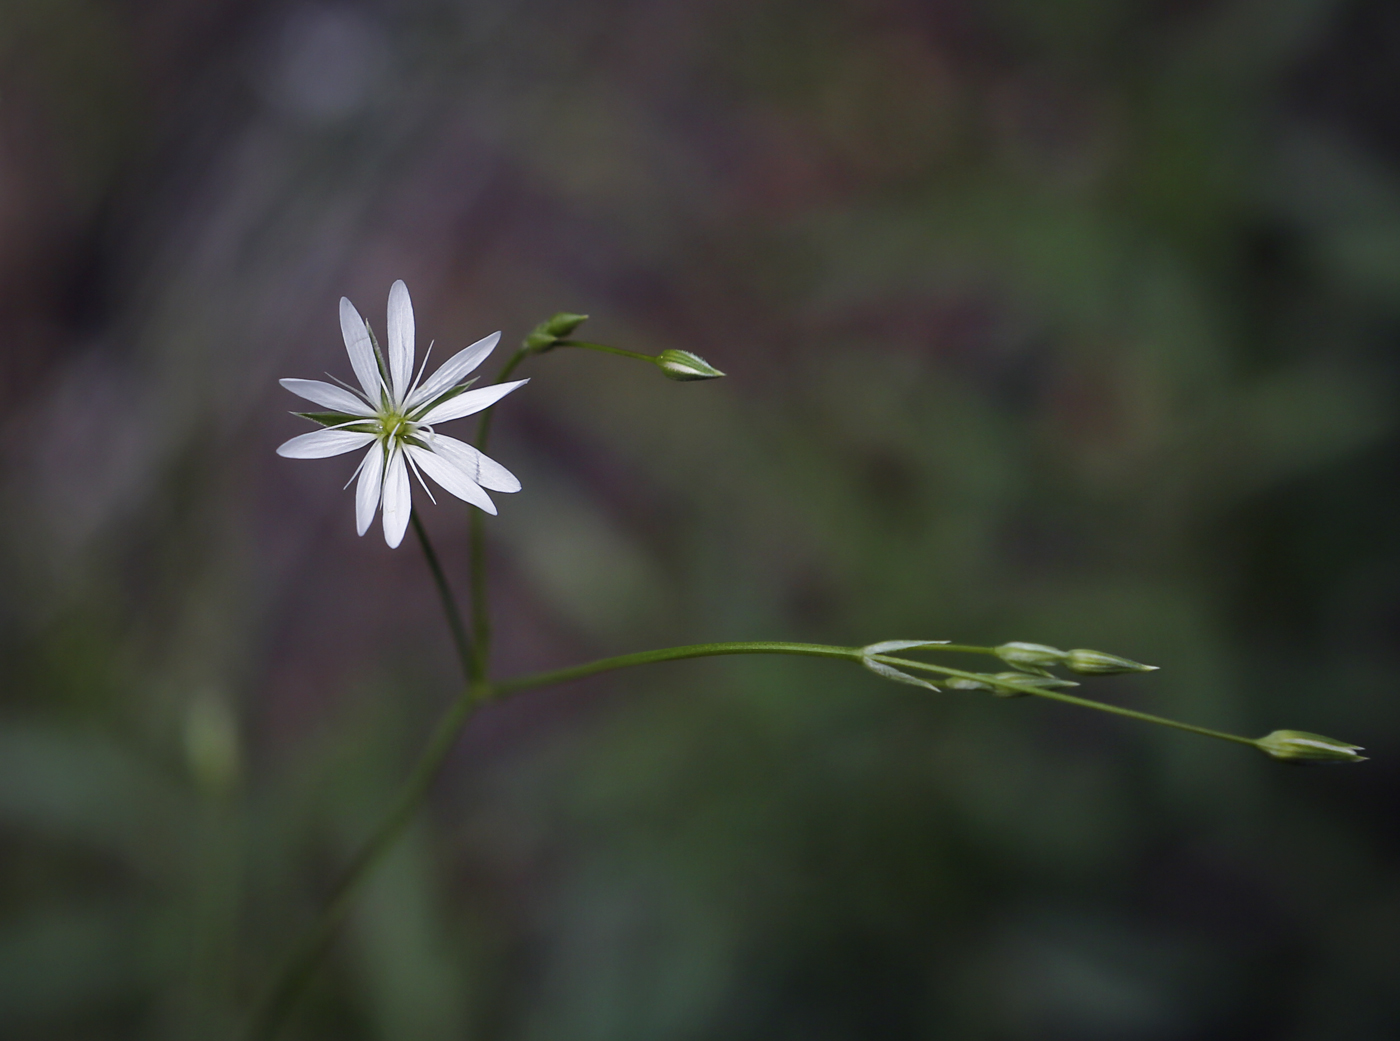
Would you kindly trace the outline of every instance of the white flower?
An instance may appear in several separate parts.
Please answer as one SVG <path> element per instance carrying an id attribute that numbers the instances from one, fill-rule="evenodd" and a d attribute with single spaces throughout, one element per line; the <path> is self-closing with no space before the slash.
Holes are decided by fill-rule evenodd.
<path id="1" fill-rule="evenodd" d="M 340 320 L 347 351 L 363 392 L 315 380 L 281 379 L 281 386 L 331 412 L 297 413 L 321 424 L 325 428 L 292 438 L 276 450 L 287 458 L 326 458 L 370 446 L 357 471 L 356 511 L 358 533 L 363 536 L 373 521 L 376 509 L 382 504 L 385 542 L 396 548 L 403 538 L 412 509 L 408 472 L 411 468 L 425 490 L 423 472 L 452 494 L 494 515 L 498 511 L 484 489 L 516 493 L 521 485 L 511 473 L 467 443 L 436 432 L 433 425 L 468 416 L 486 409 L 528 380 L 468 390 L 471 381 L 462 381 L 489 355 L 500 339 L 499 331 L 456 353 L 424 382 L 422 368 L 413 380 L 414 318 L 409 293 L 402 279 L 392 285 L 388 301 L 388 358 L 383 357 L 369 327 L 348 299 L 340 298 Z"/>

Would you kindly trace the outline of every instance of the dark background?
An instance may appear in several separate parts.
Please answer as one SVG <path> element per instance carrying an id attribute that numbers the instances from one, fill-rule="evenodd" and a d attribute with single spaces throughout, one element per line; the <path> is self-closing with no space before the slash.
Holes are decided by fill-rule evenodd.
<path id="1" fill-rule="evenodd" d="M 730 374 L 716 383 L 676 384 L 624 359 L 561 350 L 527 365 L 534 382 L 501 405 L 492 453 L 525 483 L 488 523 L 502 676 L 673 642 L 718 639 L 1038 641 L 1113 651 L 1163 666 L 1160 674 L 1095 682 L 1089 694 L 1253 736 L 1288 726 L 1359 742 L 1375 757 L 1359 767 L 1294 769 L 1242 748 L 1038 702 L 895 686 L 840 663 L 752 658 L 663 665 L 521 696 L 476 718 L 416 826 L 366 890 L 287 1037 L 611 1041 L 898 1039 L 1379 1039 L 1400 1036 L 1397 424 L 1400 327 L 1400 7 L 1384 1 L 534 0 L 313 3 L 188 0 L 5 0 L 0 33 L 0 1034 L 15 1039 L 217 1038 L 236 1025 L 393 791 L 459 680 L 421 556 L 354 533 L 350 459 L 294 463 L 272 450 L 304 427 L 277 376 L 349 375 L 335 313 L 343 293 L 381 330 L 389 282 L 406 278 L 436 357 L 501 327 L 508 347 L 554 310 L 590 312 L 589 337 L 637 350 L 692 349 Z M 466 507 L 416 495 L 455 583 L 466 588 Z"/>

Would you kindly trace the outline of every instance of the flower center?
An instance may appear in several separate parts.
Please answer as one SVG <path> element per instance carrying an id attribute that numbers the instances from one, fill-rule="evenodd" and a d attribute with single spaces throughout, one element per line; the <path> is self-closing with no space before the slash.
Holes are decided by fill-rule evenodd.
<path id="1" fill-rule="evenodd" d="M 381 438 L 387 444 L 405 441 L 412 432 L 412 425 L 406 416 L 396 411 L 382 414 L 380 418 Z"/>

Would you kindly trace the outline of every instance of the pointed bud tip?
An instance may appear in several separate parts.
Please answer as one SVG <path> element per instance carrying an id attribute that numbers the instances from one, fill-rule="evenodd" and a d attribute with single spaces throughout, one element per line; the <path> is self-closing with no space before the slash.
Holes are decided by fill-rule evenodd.
<path id="1" fill-rule="evenodd" d="M 1108 675 L 1135 672 L 1158 671 L 1158 667 L 1144 664 L 1112 654 L 1086 649 L 1076 649 L 1068 652 L 1063 660 L 1065 667 L 1077 673 L 1092 675 Z"/>
<path id="2" fill-rule="evenodd" d="M 694 381 L 718 378 L 726 374 L 691 352 L 674 349 L 668 349 L 663 351 L 653 359 L 655 363 L 668 378 L 678 381 Z"/>
<path id="3" fill-rule="evenodd" d="M 542 353 L 551 349 L 575 331 L 590 316 L 582 314 L 559 312 L 538 324 L 523 341 L 524 348 L 535 353 Z"/>
<path id="4" fill-rule="evenodd" d="M 558 312 L 539 326 L 539 331 L 547 333 L 557 339 L 566 337 L 573 333 L 579 326 L 590 317 L 585 314 Z"/>
<path id="5" fill-rule="evenodd" d="M 1320 735 L 1300 731 L 1286 730 L 1277 730 L 1255 741 L 1256 746 L 1271 757 L 1282 761 L 1299 762 L 1365 762 L 1367 758 L 1358 754 L 1364 748 Z"/>

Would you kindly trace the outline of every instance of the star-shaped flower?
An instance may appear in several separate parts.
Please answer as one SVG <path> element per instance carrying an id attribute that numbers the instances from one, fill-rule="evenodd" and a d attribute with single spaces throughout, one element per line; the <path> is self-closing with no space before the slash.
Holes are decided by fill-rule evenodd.
<path id="1" fill-rule="evenodd" d="M 401 279 L 392 285 L 388 301 L 388 358 L 384 358 L 370 328 L 347 298 L 340 298 L 340 323 L 350 361 L 363 391 L 315 380 L 281 379 L 281 386 L 331 412 L 296 413 L 323 425 L 321 429 L 292 438 L 276 450 L 287 458 L 326 458 L 370 446 L 357 471 L 356 509 L 358 534 L 364 535 L 382 503 L 385 542 L 396 548 L 403 538 L 412 509 L 408 472 L 411 468 L 426 492 L 425 473 L 447 491 L 493 515 L 498 511 L 484 489 L 516 493 L 521 484 L 509 471 L 467 443 L 436 432 L 434 425 L 468 416 L 486 409 L 528 380 L 468 390 L 471 381 L 463 381 L 497 346 L 499 331 L 457 352 L 424 382 L 422 367 L 414 380 L 414 317 L 407 287 Z"/>

